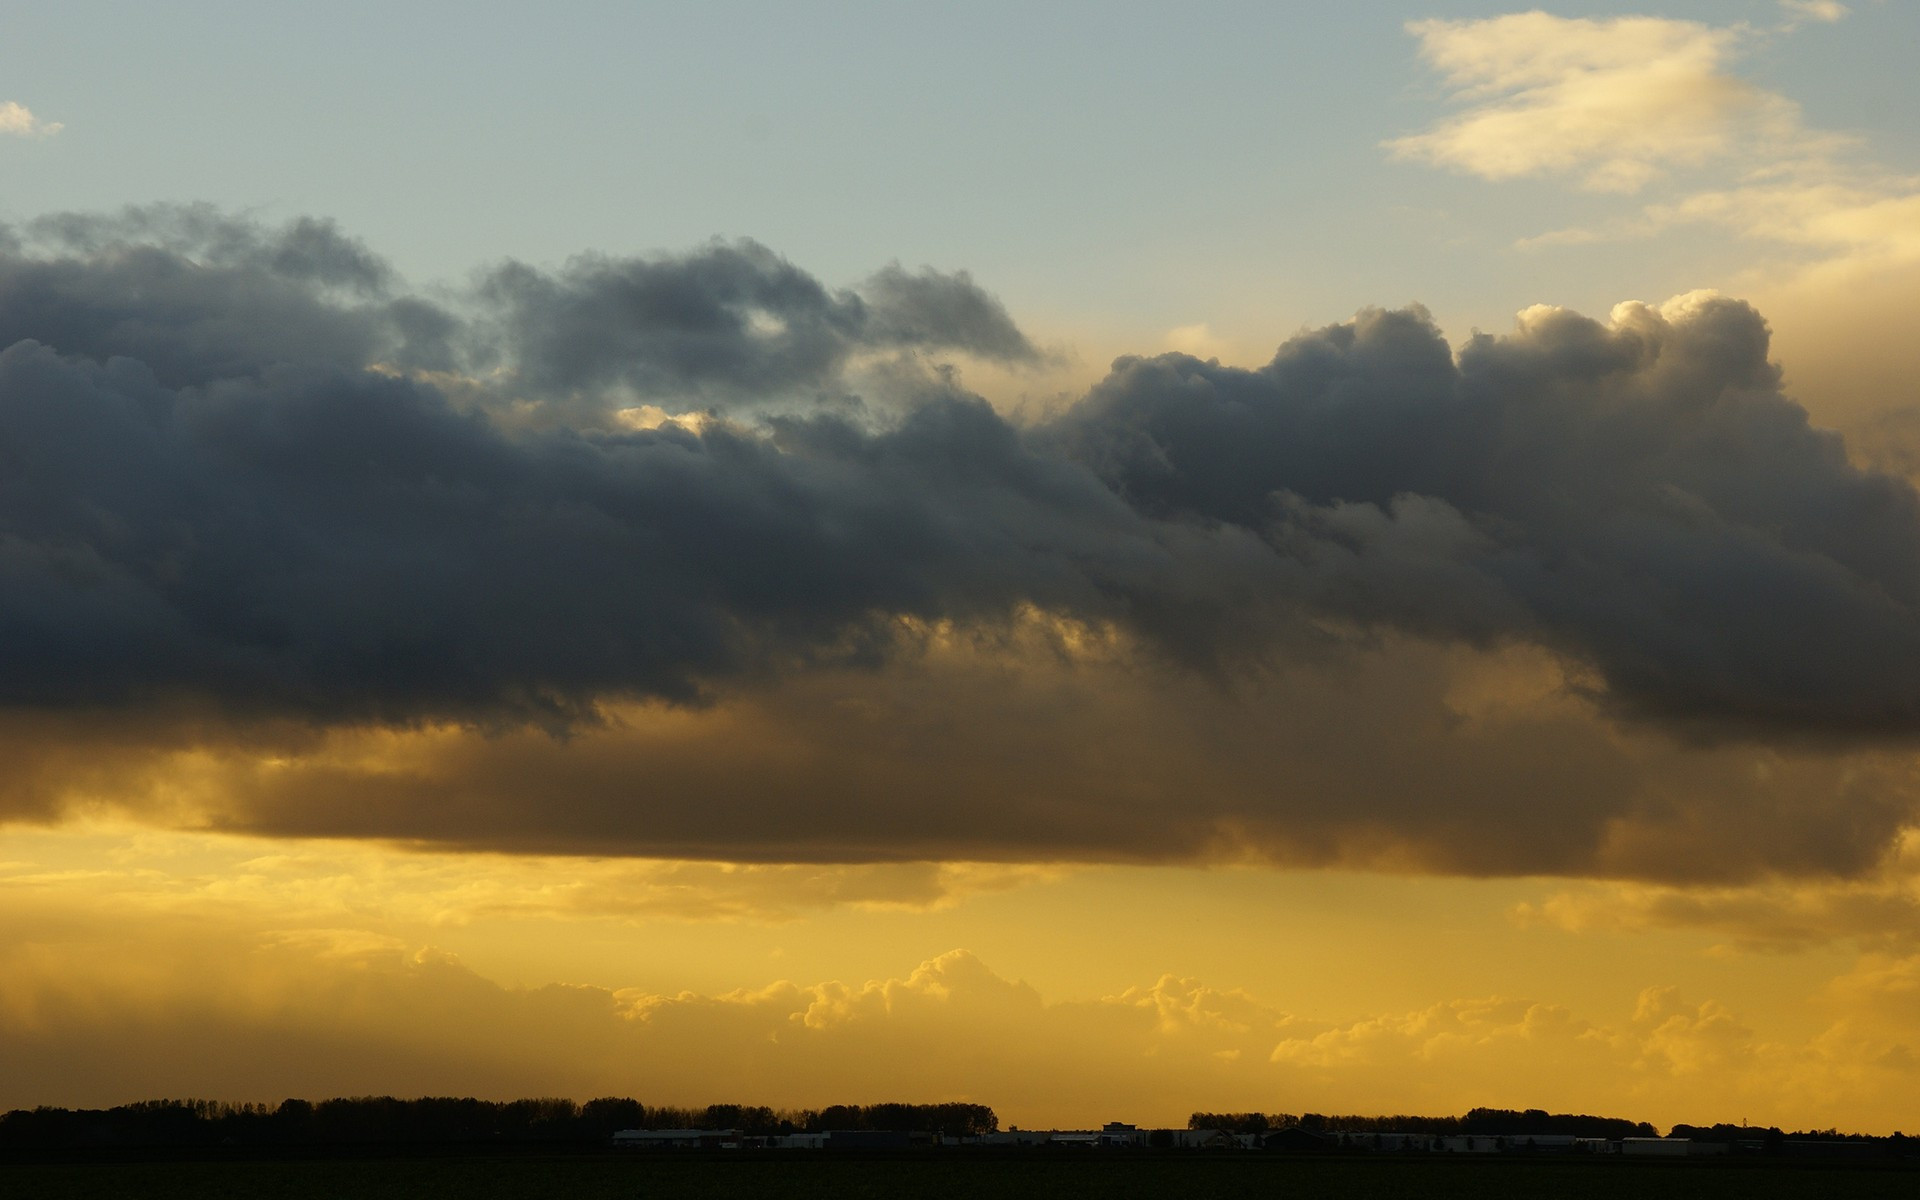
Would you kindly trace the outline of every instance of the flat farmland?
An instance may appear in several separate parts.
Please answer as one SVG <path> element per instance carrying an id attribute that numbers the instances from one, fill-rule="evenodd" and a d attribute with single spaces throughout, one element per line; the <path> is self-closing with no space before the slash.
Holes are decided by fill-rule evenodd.
<path id="1" fill-rule="evenodd" d="M 1572 1159 L 1300 1158 L 1259 1155 L 1101 1154 L 748 1155 L 452 1156 L 0 1163 L 0 1196 L 10 1200 L 173 1200 L 296 1200 L 410 1198 L 602 1200 L 659 1200 L 672 1197 L 777 1198 L 784 1200 L 951 1197 L 972 1200 L 1110 1200 L 1117 1197 L 1350 1197 L 1363 1198 L 1532 1197 L 1609 1197 L 1768 1200 L 1774 1197 L 1912 1197 L 1920 1192 L 1920 1170 L 1822 1163 L 1593 1161 Z"/>

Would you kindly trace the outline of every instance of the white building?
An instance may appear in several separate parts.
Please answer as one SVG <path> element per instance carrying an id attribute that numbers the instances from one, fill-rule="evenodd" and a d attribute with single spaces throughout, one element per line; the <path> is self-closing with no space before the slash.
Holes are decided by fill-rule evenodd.
<path id="1" fill-rule="evenodd" d="M 741 1144 L 740 1130 L 710 1130 L 688 1129 L 650 1130 L 630 1129 L 616 1132 L 611 1139 L 615 1147 L 629 1149 L 666 1149 L 739 1148 Z"/>

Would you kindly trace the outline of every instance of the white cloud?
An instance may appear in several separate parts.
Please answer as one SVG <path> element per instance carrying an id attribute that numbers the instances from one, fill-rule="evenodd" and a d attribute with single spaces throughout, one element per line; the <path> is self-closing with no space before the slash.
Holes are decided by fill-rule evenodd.
<path id="1" fill-rule="evenodd" d="M 1730 68 L 1749 47 L 1811 21 L 1834 22 L 1848 15 L 1847 6 L 1827 0 L 1783 0 L 1786 23 L 1769 30 L 1646 17 L 1601 20 L 1567 19 L 1536 12 L 1479 20 L 1410 22 L 1423 59 L 1440 72 L 1463 109 L 1424 132 L 1385 143 L 1393 154 L 1493 180 L 1562 176 L 1589 190 L 1639 192 L 1665 181 L 1672 185 L 1634 212 L 1586 226 L 1548 231 L 1519 239 L 1518 247 L 1533 249 L 1655 236 L 1682 226 L 1711 226 L 1746 239 L 1818 254 L 1823 261 L 1862 260 L 1886 264 L 1920 260 L 1920 181 L 1864 159 L 1858 139 L 1807 127 L 1795 102 L 1740 78 Z"/>
<path id="2" fill-rule="evenodd" d="M 58 122 L 48 122 L 40 120 L 28 108 L 14 101 L 0 102 L 0 134 L 24 137 L 48 137 L 60 132 L 64 126 Z"/>
<path id="3" fill-rule="evenodd" d="M 1700 165 L 1758 139 L 1788 143 L 1805 140 L 1796 105 L 1728 73 L 1727 66 L 1739 53 L 1742 30 L 1660 18 L 1568 19 L 1534 11 L 1484 20 L 1427 20 L 1406 27 L 1421 43 L 1420 54 L 1469 107 L 1427 131 L 1386 143 L 1392 153 L 1496 180 L 1539 175 L 1574 175 L 1586 189 L 1635 192 L 1674 167 Z"/>

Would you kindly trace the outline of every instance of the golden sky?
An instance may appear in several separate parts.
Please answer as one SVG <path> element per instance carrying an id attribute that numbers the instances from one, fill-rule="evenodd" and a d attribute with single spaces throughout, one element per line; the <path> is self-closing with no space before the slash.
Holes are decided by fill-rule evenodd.
<path id="1" fill-rule="evenodd" d="M 1920 185 L 1899 129 L 1851 121 L 1831 63 L 1891 41 L 1892 6 L 1757 2 L 1666 13 L 1502 13 L 1463 3 L 1338 26 L 1392 61 L 1404 106 L 1320 132 L 1394 185 L 1396 233 L 1312 282 L 1210 274 L 1200 242 L 1154 242 L 1128 260 L 1139 302 L 1108 301 L 1073 221 L 1001 262 L 1015 292 L 965 262 L 936 270 L 900 246 L 848 284 L 747 236 L 534 265 L 496 250 L 464 283 L 419 286 L 328 215 L 263 216 L 247 192 L 211 187 L 212 203 L 123 205 L 82 185 L 124 132 L 63 91 L 0 98 L 0 153 L 73 211 L 0 212 L 0 1075 L 0 1107 L 332 1095 L 632 1096 L 651 1104 L 980 1101 L 1019 1126 L 1178 1125 L 1195 1109 L 1444 1114 L 1488 1106 L 1885 1133 L 1909 1124 L 1920 1067 L 1920 352 L 1907 327 L 1920 287 Z M 1168 228 L 1209 228 L 1207 205 L 1183 192 L 1147 214 Z M 1209 294 L 1182 318 L 1143 298 L 1161 288 Z M 1344 300 L 1355 278 L 1435 291 Z M 1038 292 L 1021 263 L 1039 256 L 1064 283 Z M 1656 288 L 1590 298 L 1635 272 Z M 1276 199 L 1272 224 L 1312 225 Z"/>
<path id="2" fill-rule="evenodd" d="M 1723 1117 L 1781 1124 L 1899 1128 L 1910 1093 L 1914 950 L 1911 871 L 1845 884 L 1690 889 L 1532 879 L 1486 880 L 1266 869 L 898 864 L 808 867 L 427 853 L 356 843 L 165 832 L 106 821 L 16 832 L 6 838 L 3 1014 L 7 1024 L 8 1103 L 109 1104 L 135 1095 L 640 1094 L 664 1104 L 756 1095 L 796 1106 L 894 1094 L 992 1102 L 1005 1123 L 1074 1125 L 1103 1117 L 1178 1125 L 1195 1108 L 1444 1112 L 1511 1103 L 1633 1114 L 1661 1123 Z"/>

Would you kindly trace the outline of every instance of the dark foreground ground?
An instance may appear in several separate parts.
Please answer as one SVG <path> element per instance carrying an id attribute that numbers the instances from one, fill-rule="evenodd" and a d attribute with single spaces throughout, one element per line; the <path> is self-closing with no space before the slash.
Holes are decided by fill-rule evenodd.
<path id="1" fill-rule="evenodd" d="M 272 1200 L 276 1198 L 554 1198 L 558 1200 L 773 1197 L 783 1200 L 950 1197 L 972 1200 L 1108 1200 L 1127 1197 L 1346 1197 L 1383 1198 L 1512 1197 L 1608 1197 L 1767 1200 L 1776 1197 L 1913 1197 L 1920 1194 L 1920 1169 L 1838 1164 L 1431 1158 L 1303 1158 L 1256 1155 L 1086 1153 L 859 1156 L 841 1154 L 611 1155 L 82 1162 L 0 1162 L 0 1196 L 8 1200 L 112 1200 L 119 1197 Z"/>

